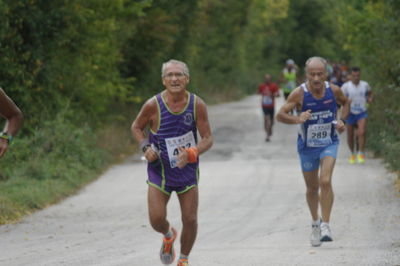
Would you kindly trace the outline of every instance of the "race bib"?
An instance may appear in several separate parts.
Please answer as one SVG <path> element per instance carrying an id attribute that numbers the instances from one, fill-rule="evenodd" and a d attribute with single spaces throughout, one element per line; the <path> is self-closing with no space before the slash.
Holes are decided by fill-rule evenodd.
<path id="1" fill-rule="evenodd" d="M 332 124 L 330 123 L 327 123 L 323 124 L 317 124 L 309 125 L 307 131 L 307 146 L 310 147 L 323 147 L 331 144 L 332 143 L 331 134 Z"/>
<path id="2" fill-rule="evenodd" d="M 363 112 L 366 110 L 365 106 L 365 102 L 360 100 L 354 100 L 353 102 L 352 100 L 351 107 L 351 113 L 356 114 L 362 113 Z"/>
<path id="3" fill-rule="evenodd" d="M 296 85 L 295 81 L 289 81 L 288 83 L 287 81 L 286 88 L 290 90 L 291 90 L 295 89 Z"/>
<path id="4" fill-rule="evenodd" d="M 192 131 L 189 131 L 189 132 L 181 136 L 170 138 L 166 138 L 165 140 L 169 159 L 171 168 L 173 168 L 177 167 L 177 161 L 179 152 L 178 148 L 180 147 L 187 148 L 194 147 L 196 144 L 194 136 Z"/>
<path id="5" fill-rule="evenodd" d="M 262 97 L 262 104 L 265 105 L 272 105 L 273 103 L 272 97 L 265 95 Z"/>

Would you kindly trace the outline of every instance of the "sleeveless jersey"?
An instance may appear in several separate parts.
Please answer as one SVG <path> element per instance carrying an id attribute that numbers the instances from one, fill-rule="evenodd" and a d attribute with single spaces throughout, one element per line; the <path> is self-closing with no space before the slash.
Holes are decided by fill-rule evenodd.
<path id="1" fill-rule="evenodd" d="M 285 83 L 284 91 L 287 92 L 291 92 L 296 86 L 296 71 L 294 68 L 289 71 L 287 68 L 284 68 L 283 72 L 283 76 L 287 81 L 286 85 Z"/>
<path id="2" fill-rule="evenodd" d="M 198 176 L 198 162 L 194 163 L 188 163 L 184 168 L 179 169 L 176 164 L 177 163 L 178 147 L 183 147 L 187 148 L 197 145 L 197 130 L 195 118 L 195 111 L 196 95 L 189 93 L 188 102 L 185 108 L 180 113 L 175 113 L 170 110 L 163 99 L 160 93 L 155 96 L 157 102 L 159 113 L 159 127 L 157 132 L 150 131 L 149 138 L 150 143 L 154 145 L 159 151 L 159 155 L 160 159 L 159 163 L 148 163 L 148 176 L 155 175 L 162 178 L 162 186 L 166 185 L 174 187 L 184 186 L 192 180 L 196 180 Z"/>
<path id="3" fill-rule="evenodd" d="M 368 83 L 362 80 L 360 80 L 360 81 L 357 85 L 355 84 L 351 81 L 346 82 L 341 88 L 346 97 L 350 98 L 351 100 L 350 111 L 352 114 L 359 114 L 367 111 L 367 95 L 371 90 L 371 89 Z"/>
<path id="4" fill-rule="evenodd" d="M 307 88 L 306 84 L 304 82 L 301 86 L 304 92 L 304 95 L 301 112 L 311 110 L 311 118 L 304 123 L 300 125 L 300 127 L 297 144 L 298 144 L 298 150 L 304 152 L 312 152 L 317 151 L 331 144 L 338 143 L 339 141 L 336 131 L 335 126 L 332 121 L 336 120 L 337 106 L 336 100 L 332 90 L 329 86 L 329 82 L 325 82 L 325 95 L 320 99 L 315 99 Z"/>

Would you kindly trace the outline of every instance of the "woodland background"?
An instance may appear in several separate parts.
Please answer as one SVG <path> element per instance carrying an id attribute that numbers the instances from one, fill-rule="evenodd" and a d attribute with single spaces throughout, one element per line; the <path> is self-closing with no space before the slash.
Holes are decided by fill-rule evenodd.
<path id="1" fill-rule="evenodd" d="M 44 207 L 72 193 L 95 178 L 111 164 L 134 152 L 135 146 L 129 131 L 131 123 L 145 100 L 162 89 L 160 76 L 161 64 L 171 58 L 187 62 L 191 75 L 190 90 L 198 94 L 210 104 L 236 99 L 255 92 L 265 73 L 270 72 L 276 80 L 287 59 L 292 57 L 302 70 L 307 57 L 318 55 L 350 66 L 359 65 L 362 69 L 362 78 L 371 84 L 375 96 L 374 103 L 369 106 L 368 148 L 378 156 L 383 157 L 392 171 L 400 171 L 400 66 L 400 1 L 388 0 L 157 0 L 0 0 L 0 85 L 22 110 L 25 118 L 24 125 L 5 157 L 0 160 L 0 224 L 17 220 L 25 214 Z"/>

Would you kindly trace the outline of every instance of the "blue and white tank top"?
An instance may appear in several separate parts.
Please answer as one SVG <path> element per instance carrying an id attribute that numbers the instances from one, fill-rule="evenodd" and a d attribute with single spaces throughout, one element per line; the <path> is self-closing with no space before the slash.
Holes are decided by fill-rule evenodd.
<path id="1" fill-rule="evenodd" d="M 304 82 L 301 86 L 304 92 L 304 95 L 301 112 L 311 110 L 311 118 L 304 123 L 300 125 L 298 140 L 298 151 L 316 151 L 329 145 L 334 143 L 338 143 L 339 141 L 336 131 L 335 126 L 332 122 L 336 120 L 337 110 L 337 106 L 336 99 L 332 90 L 329 86 L 329 82 L 325 82 L 325 95 L 320 99 L 314 98 Z"/>
<path id="2" fill-rule="evenodd" d="M 355 84 L 351 81 L 346 82 L 341 88 L 345 96 L 349 98 L 351 100 L 350 109 L 350 113 L 353 114 L 359 114 L 367 111 L 367 98 L 368 94 L 371 90 L 370 86 L 366 81 L 360 80 L 359 84 Z"/>

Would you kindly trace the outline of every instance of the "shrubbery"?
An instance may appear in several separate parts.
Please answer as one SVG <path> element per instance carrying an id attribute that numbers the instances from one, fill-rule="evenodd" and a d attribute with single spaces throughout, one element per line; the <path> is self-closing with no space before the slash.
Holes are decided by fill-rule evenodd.
<path id="1" fill-rule="evenodd" d="M 399 36 L 400 2 L 395 0 L 382 1 L 356 0 L 349 1 L 319 0 L 256 0 L 234 1 L 206 0 L 72 0 L 0 0 L 0 85 L 24 112 L 25 124 L 6 156 L 0 160 L 0 223 L 15 219 L 33 209 L 41 208 L 67 195 L 91 180 L 120 154 L 130 152 L 125 148 L 130 145 L 129 128 L 136 112 L 144 101 L 163 87 L 160 80 L 161 63 L 173 58 L 187 62 L 191 73 L 190 89 L 210 102 L 233 99 L 255 91 L 264 74 L 269 71 L 276 81 L 286 59 L 293 58 L 301 68 L 308 57 L 318 55 L 334 61 L 344 61 L 361 66 L 364 79 L 372 84 L 376 101 L 371 105 L 368 129 L 368 145 L 391 164 L 391 168 L 399 170 L 400 166 L 396 159 L 400 157 L 399 136 L 400 67 Z M 108 141 L 98 142 L 99 136 Z"/>

